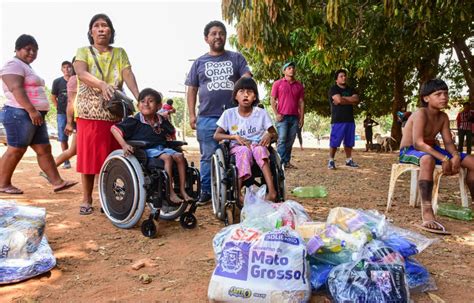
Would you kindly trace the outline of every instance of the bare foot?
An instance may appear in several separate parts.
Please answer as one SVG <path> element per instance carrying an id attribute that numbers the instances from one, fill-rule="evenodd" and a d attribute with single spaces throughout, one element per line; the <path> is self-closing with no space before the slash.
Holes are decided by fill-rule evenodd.
<path id="1" fill-rule="evenodd" d="M 175 204 L 180 204 L 184 202 L 176 195 L 177 194 L 173 192 L 173 193 L 170 194 L 170 202 L 174 203 Z"/>
<path id="2" fill-rule="evenodd" d="M 191 201 L 194 199 L 189 196 L 189 194 L 188 196 L 186 192 L 181 192 L 182 198 L 183 196 L 184 201 Z"/>

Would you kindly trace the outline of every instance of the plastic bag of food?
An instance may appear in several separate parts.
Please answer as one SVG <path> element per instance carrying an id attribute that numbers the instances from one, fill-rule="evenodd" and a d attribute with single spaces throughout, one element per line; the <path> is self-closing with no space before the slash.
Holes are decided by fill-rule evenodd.
<path id="1" fill-rule="evenodd" d="M 241 220 L 243 225 L 250 227 L 257 228 L 263 231 L 268 231 L 285 226 L 288 226 L 293 229 L 298 225 L 311 221 L 309 216 L 304 209 L 302 205 L 297 202 L 289 200 L 282 203 L 274 203 L 265 200 L 266 185 L 260 187 L 254 186 L 247 188 L 244 200 L 245 202 L 241 214 Z"/>
<path id="2" fill-rule="evenodd" d="M 46 212 L 44 208 L 35 207 L 20 205 L 10 201 L 0 200 L 0 258 L 27 258 L 29 254 L 34 253 L 38 248 L 44 233 Z"/>
<path id="3" fill-rule="evenodd" d="M 373 240 L 364 246 L 360 259 L 353 262 L 345 263 L 337 266 L 332 269 L 329 275 L 327 285 L 331 296 L 334 302 L 377 302 L 404 303 L 409 302 L 409 290 L 407 282 L 404 261 L 403 257 L 397 252 L 380 241 Z"/>
<path id="4" fill-rule="evenodd" d="M 345 232 L 350 233 L 357 231 L 361 229 L 364 229 L 373 234 L 373 237 L 376 238 L 382 236 L 385 232 L 387 224 L 385 216 L 375 211 L 369 211 L 358 209 L 354 209 L 341 207 L 337 207 L 332 209 L 328 215 L 327 224 L 335 224 Z"/>
<path id="5" fill-rule="evenodd" d="M 419 233 L 406 229 L 401 228 L 396 226 L 392 224 L 387 224 L 387 228 L 385 233 L 380 239 L 385 242 L 390 246 L 398 250 L 405 257 L 420 253 L 432 244 L 438 241 L 438 239 L 432 239 L 425 236 Z"/>
<path id="6" fill-rule="evenodd" d="M 426 268 L 413 258 L 406 258 L 405 263 L 406 273 L 408 285 L 410 289 L 410 292 L 414 293 L 418 293 L 437 290 L 436 284 L 434 280 L 431 276 Z"/>
<path id="7" fill-rule="evenodd" d="M 313 293 L 314 292 L 325 288 L 330 271 L 332 270 L 334 266 L 329 264 L 320 263 L 316 263 L 314 264 L 310 264 L 310 281 Z"/>
<path id="8" fill-rule="evenodd" d="M 301 237 L 293 230 L 286 227 L 267 232 L 262 232 L 239 224 L 225 228 L 215 236 L 213 243 L 217 263 L 209 284 L 208 293 L 209 300 L 216 302 L 240 302 L 244 300 L 251 302 L 307 302 L 311 296 L 308 266 L 306 258 L 306 246 Z"/>
<path id="9" fill-rule="evenodd" d="M 19 258 L 0 258 L 0 284 L 4 284 L 13 283 L 28 279 L 46 272 L 52 269 L 56 264 L 56 260 L 45 236 L 44 235 L 37 249 L 34 253 L 29 254 L 25 257 Z"/>

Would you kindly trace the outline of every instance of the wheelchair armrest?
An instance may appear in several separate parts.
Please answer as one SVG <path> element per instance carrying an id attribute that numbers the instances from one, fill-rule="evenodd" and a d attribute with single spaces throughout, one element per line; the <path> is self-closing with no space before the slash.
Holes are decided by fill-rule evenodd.
<path id="1" fill-rule="evenodd" d="M 128 144 L 132 146 L 132 147 L 143 148 L 147 145 L 147 142 L 146 141 L 136 140 L 130 140 L 125 142 L 127 142 L 127 144 Z"/>
<path id="2" fill-rule="evenodd" d="M 172 149 L 180 147 L 186 145 L 188 145 L 188 143 L 184 141 L 167 141 L 166 143 L 167 147 L 172 148 Z"/>

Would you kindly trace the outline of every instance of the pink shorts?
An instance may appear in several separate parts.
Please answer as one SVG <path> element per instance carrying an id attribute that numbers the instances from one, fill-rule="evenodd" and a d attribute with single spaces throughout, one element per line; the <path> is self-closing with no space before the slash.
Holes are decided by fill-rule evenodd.
<path id="1" fill-rule="evenodd" d="M 266 164 L 264 160 L 269 158 L 269 153 L 268 149 L 264 146 L 253 144 L 249 149 L 247 146 L 237 145 L 231 148 L 231 154 L 235 155 L 237 170 L 238 168 L 238 177 L 243 180 L 245 180 L 251 177 L 251 169 L 254 159 L 261 170 L 264 164 Z"/>

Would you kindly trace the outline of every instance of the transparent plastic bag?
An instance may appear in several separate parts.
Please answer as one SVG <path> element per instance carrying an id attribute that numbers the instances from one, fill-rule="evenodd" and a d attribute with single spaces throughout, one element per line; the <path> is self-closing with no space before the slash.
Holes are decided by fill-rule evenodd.
<path id="1" fill-rule="evenodd" d="M 410 289 L 410 292 L 414 293 L 418 293 L 437 290 L 436 284 L 434 280 L 431 276 L 426 268 L 413 258 L 406 258 L 405 263 L 406 273 L 408 285 Z"/>
<path id="2" fill-rule="evenodd" d="M 44 208 L 20 205 L 10 201 L 0 200 L 0 258 L 27 258 L 29 254 L 34 253 L 38 248 L 44 233 L 46 212 Z"/>
<path id="3" fill-rule="evenodd" d="M 313 258 L 324 264 L 337 265 L 348 262 L 353 261 L 353 254 L 357 254 L 367 242 L 372 240 L 371 233 L 364 229 L 360 229 L 351 233 L 346 233 L 336 225 L 330 224 L 326 224 L 326 229 L 321 230 L 307 241 L 307 246 L 308 254 Z"/>
<path id="4" fill-rule="evenodd" d="M 335 224 L 345 232 L 350 233 L 357 231 L 361 229 L 364 229 L 372 233 L 374 238 L 379 237 L 385 233 L 387 223 L 384 215 L 379 213 L 375 211 L 369 211 L 358 209 L 354 209 L 341 207 L 337 207 L 332 209 L 328 215 L 327 224 Z"/>
<path id="5" fill-rule="evenodd" d="M 310 281 L 313 293 L 314 292 L 325 288 L 330 271 L 332 270 L 334 266 L 329 264 L 319 263 L 316 262 L 315 264 L 310 264 Z"/>
<path id="6" fill-rule="evenodd" d="M 268 231 L 285 226 L 295 229 L 299 225 L 311 221 L 303 206 L 297 202 L 290 200 L 286 201 L 283 203 L 274 203 L 265 200 L 266 186 L 264 185 L 260 187 L 254 186 L 247 188 L 245 195 L 244 204 L 241 214 L 241 220 L 243 225 L 259 229 L 263 231 Z"/>
<path id="7" fill-rule="evenodd" d="M 209 283 L 208 294 L 209 300 L 220 302 L 240 302 L 244 299 L 254 302 L 306 302 L 310 299 L 311 293 L 305 243 L 295 231 L 286 227 L 267 232 L 262 232 L 258 230 L 246 227 L 241 224 L 237 224 L 225 228 L 214 237 L 213 243 L 216 256 L 216 267 Z"/>
<path id="8" fill-rule="evenodd" d="M 416 253 L 420 253 L 424 250 L 429 246 L 440 240 L 433 238 L 435 239 L 428 238 L 421 234 L 410 230 L 401 228 L 396 226 L 392 224 L 387 224 L 387 228 L 385 234 L 381 238 L 382 241 L 392 242 L 392 245 L 396 245 L 393 240 L 399 238 L 404 240 L 416 247 Z M 414 255 L 410 253 L 409 255 L 410 251 L 399 251 L 405 256 Z M 399 248 L 393 247 L 399 249 Z"/>
<path id="9" fill-rule="evenodd" d="M 37 248 L 34 253 L 27 254 L 25 257 L 19 258 L 0 258 L 0 284 L 7 284 L 22 281 L 49 271 L 56 265 L 56 260 L 45 236 L 43 236 L 39 246 Z"/>
<path id="10" fill-rule="evenodd" d="M 333 268 L 329 274 L 327 283 L 329 292 L 334 302 L 379 302 L 402 303 L 409 302 L 409 290 L 407 282 L 404 261 L 403 257 L 397 252 L 380 241 L 374 240 L 365 245 L 359 258 L 353 262 L 341 264 Z"/>

